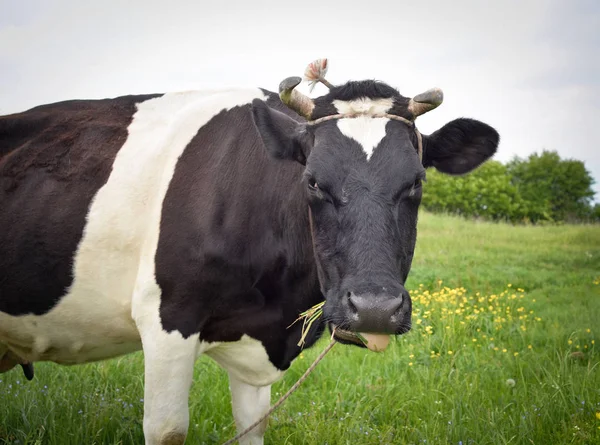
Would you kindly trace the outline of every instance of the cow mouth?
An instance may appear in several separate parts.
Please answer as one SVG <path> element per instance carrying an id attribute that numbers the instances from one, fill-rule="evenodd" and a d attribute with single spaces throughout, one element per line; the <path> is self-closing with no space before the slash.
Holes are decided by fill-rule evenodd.
<path id="1" fill-rule="evenodd" d="M 334 339 L 343 344 L 353 344 L 361 347 L 366 348 L 366 346 L 356 333 L 343 329 L 331 324 L 330 328 L 333 333 Z"/>
<path id="2" fill-rule="evenodd" d="M 370 350 L 376 352 L 381 352 L 385 350 L 390 342 L 391 334 L 358 333 L 339 328 L 332 324 L 330 324 L 330 328 L 333 333 L 333 338 L 337 341 L 343 344 L 353 344 Z"/>

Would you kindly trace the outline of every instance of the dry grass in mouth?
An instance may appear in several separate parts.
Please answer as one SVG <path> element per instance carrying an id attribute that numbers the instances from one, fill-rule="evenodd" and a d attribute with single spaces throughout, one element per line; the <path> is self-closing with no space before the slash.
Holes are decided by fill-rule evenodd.
<path id="1" fill-rule="evenodd" d="M 303 319 L 303 323 L 301 337 L 297 345 L 301 347 L 305 344 L 305 340 L 312 325 L 318 318 L 322 316 L 323 312 L 323 307 L 326 301 L 324 301 L 317 304 L 305 311 L 300 314 L 299 316 L 290 326 Z M 354 336 L 360 341 L 367 345 L 368 341 L 360 334 L 355 332 L 343 331 L 348 336 Z"/>
<path id="2" fill-rule="evenodd" d="M 313 306 L 307 310 L 301 313 L 299 316 L 288 328 L 297 322 L 301 320 L 303 321 L 301 337 L 297 345 L 301 347 L 304 345 L 306 337 L 312 325 L 318 318 L 322 316 L 323 312 L 323 307 L 326 301 L 323 301 Z"/>

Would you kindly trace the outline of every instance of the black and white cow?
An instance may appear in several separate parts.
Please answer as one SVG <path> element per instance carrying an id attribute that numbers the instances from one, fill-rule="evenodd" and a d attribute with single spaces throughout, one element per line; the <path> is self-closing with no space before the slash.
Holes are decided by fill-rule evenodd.
<path id="1" fill-rule="evenodd" d="M 176 93 L 63 102 L 37 107 L 22 113 L 0 117 L 0 372 L 21 364 L 30 373 L 35 360 L 72 364 L 104 359 L 143 349 L 145 364 L 144 429 L 146 444 L 183 444 L 189 424 L 188 401 L 195 359 L 204 352 L 218 362 L 229 374 L 233 412 L 238 429 L 244 429 L 270 407 L 270 388 L 299 354 L 300 323 L 289 327 L 301 312 L 325 299 L 324 316 L 310 331 L 306 346 L 313 345 L 329 323 L 342 333 L 365 332 L 400 334 L 410 330 L 411 300 L 404 286 L 412 261 L 421 188 L 428 166 L 454 175 L 469 172 L 495 153 L 499 137 L 492 127 L 474 120 L 458 118 L 420 141 L 412 120 L 442 102 L 439 91 L 408 99 L 383 82 L 359 81 L 333 87 L 327 95 L 311 100 L 293 89 L 300 79 L 286 79 L 278 95 L 259 89 Z M 241 440 L 245 444 L 263 444 L 265 423 Z M 339 334 L 343 342 L 352 336 Z"/>

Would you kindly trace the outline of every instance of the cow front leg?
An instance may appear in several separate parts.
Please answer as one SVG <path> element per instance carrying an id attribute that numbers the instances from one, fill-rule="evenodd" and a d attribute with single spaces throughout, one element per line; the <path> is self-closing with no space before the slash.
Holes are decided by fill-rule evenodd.
<path id="1" fill-rule="evenodd" d="M 270 407 L 271 385 L 259 387 L 247 384 L 234 377 L 230 373 L 229 378 L 232 403 L 232 410 L 238 433 L 243 431 L 266 413 Z M 263 445 L 263 439 L 268 423 L 266 418 L 263 422 L 239 440 L 239 445 Z"/>
<path id="2" fill-rule="evenodd" d="M 184 444 L 189 424 L 189 410 L 188 406 L 189 392 L 193 378 L 194 364 L 198 353 L 199 343 L 198 335 L 193 335 L 185 339 L 177 332 L 167 333 L 160 328 L 142 335 L 145 369 L 144 406 L 144 420 L 143 425 L 146 445 L 180 445 Z"/>

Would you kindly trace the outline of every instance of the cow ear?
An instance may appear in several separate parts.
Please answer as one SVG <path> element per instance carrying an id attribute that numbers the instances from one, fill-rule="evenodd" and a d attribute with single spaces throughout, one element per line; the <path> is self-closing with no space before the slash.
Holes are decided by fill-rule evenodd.
<path id="1" fill-rule="evenodd" d="M 499 141 L 499 134 L 494 128 L 477 120 L 462 118 L 450 122 L 430 135 L 424 137 L 424 146 L 423 163 L 424 167 L 433 167 L 442 172 L 457 175 L 466 173 L 474 169 L 491 157 L 496 151 Z"/>
<path id="2" fill-rule="evenodd" d="M 312 132 L 303 124 L 296 121 L 285 114 L 270 107 L 263 100 L 255 99 L 252 103 L 252 111 L 253 119 L 263 142 L 269 154 L 276 159 L 283 159 L 294 160 L 304 165 L 312 147 L 314 142 L 314 138 Z"/>

